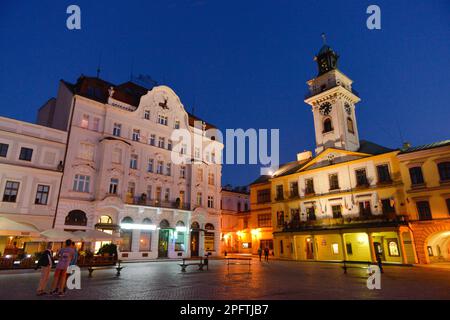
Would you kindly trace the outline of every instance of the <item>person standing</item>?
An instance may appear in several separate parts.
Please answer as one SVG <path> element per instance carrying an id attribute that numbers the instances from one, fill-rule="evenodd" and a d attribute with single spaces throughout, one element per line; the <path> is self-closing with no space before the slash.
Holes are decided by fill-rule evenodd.
<path id="1" fill-rule="evenodd" d="M 38 296 L 45 295 L 46 293 L 46 289 L 49 278 L 50 273 L 53 263 L 52 250 L 52 245 L 50 242 L 47 246 L 46 250 L 42 253 L 42 255 L 38 261 L 37 268 L 41 268 L 41 275 L 38 288 L 37 290 L 37 294 Z"/>
<path id="2" fill-rule="evenodd" d="M 69 266 L 77 265 L 78 257 L 78 250 L 77 250 L 75 242 L 72 241 L 71 247 L 74 251 L 74 254 L 72 260 L 70 262 Z M 64 283 L 64 290 L 62 291 L 66 292 L 67 288 L 67 278 L 68 278 L 70 274 L 67 274 L 67 271 L 66 273 L 66 279 Z"/>
<path id="3" fill-rule="evenodd" d="M 72 240 L 69 239 L 65 241 L 65 247 L 59 250 L 57 257 L 58 259 L 58 263 L 55 270 L 54 275 L 52 286 L 52 294 L 57 294 L 60 296 L 65 296 L 63 291 L 65 286 L 67 269 L 71 262 L 75 253 L 72 247 Z"/>
<path id="4" fill-rule="evenodd" d="M 268 263 L 269 259 L 269 248 L 267 247 L 265 247 L 264 252 L 265 257 L 265 261 L 267 261 Z"/>
<path id="5" fill-rule="evenodd" d="M 261 261 L 262 255 L 262 251 L 263 251 L 261 247 L 259 247 L 258 251 L 259 261 Z"/>

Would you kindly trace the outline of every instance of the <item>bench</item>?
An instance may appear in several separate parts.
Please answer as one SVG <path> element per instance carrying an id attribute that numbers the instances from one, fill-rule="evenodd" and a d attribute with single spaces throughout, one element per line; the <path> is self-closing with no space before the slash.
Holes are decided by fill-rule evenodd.
<path id="1" fill-rule="evenodd" d="M 208 271 L 208 259 L 206 258 L 204 259 L 200 257 L 201 258 L 183 258 L 183 263 L 178 265 L 181 267 L 181 271 L 186 273 L 186 269 L 188 266 L 195 265 L 199 266 L 199 270 L 203 271 L 203 267 L 206 266 Z M 197 262 L 192 262 L 190 263 L 185 261 L 195 261 Z"/>
<path id="2" fill-rule="evenodd" d="M 120 274 L 121 270 L 125 267 L 121 266 L 121 260 L 118 260 L 118 261 L 117 265 L 97 265 L 99 266 L 92 265 L 88 267 L 89 277 L 90 278 L 91 278 L 94 271 L 97 270 L 107 269 L 111 269 L 111 267 L 115 267 L 116 271 L 116 276 L 120 276 Z"/>

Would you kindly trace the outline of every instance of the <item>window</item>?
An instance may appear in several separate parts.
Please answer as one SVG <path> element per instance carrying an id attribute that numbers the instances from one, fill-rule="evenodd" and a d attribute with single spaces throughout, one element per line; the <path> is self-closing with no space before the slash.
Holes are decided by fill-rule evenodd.
<path id="1" fill-rule="evenodd" d="M 163 169 L 164 165 L 163 161 L 158 161 L 157 164 L 157 174 L 163 174 Z"/>
<path id="2" fill-rule="evenodd" d="M 431 220 L 432 218 L 432 216 L 430 206 L 428 201 L 417 201 L 417 203 L 416 204 L 419 217 L 419 220 Z"/>
<path id="3" fill-rule="evenodd" d="M 167 176 L 171 176 L 171 163 L 167 163 L 166 166 L 166 174 Z"/>
<path id="4" fill-rule="evenodd" d="M 154 165 L 154 161 L 153 159 L 149 159 L 148 162 L 147 168 L 147 172 L 152 173 L 153 173 L 154 167 L 153 169 Z"/>
<path id="5" fill-rule="evenodd" d="M 312 221 L 316 220 L 315 209 L 314 207 L 310 207 L 306 208 L 307 219 L 308 221 Z"/>
<path id="6" fill-rule="evenodd" d="M 364 169 L 359 169 L 355 171 L 356 177 L 356 183 L 358 187 L 363 186 L 367 186 L 368 184 L 368 182 L 366 174 L 366 170 Z"/>
<path id="7" fill-rule="evenodd" d="M 211 162 L 215 163 L 216 161 L 215 162 L 216 158 L 215 152 L 212 152 L 211 155 Z"/>
<path id="8" fill-rule="evenodd" d="M 6 157 L 7 155 L 8 150 L 9 146 L 8 144 L 0 143 L 0 157 Z"/>
<path id="9" fill-rule="evenodd" d="M 100 123 L 100 119 L 96 117 L 93 120 L 93 130 L 95 131 L 99 131 Z"/>
<path id="10" fill-rule="evenodd" d="M 118 123 L 114 123 L 113 130 L 113 135 L 119 137 L 121 136 L 121 131 L 122 125 Z"/>
<path id="11" fill-rule="evenodd" d="M 314 185 L 313 180 L 312 178 L 308 179 L 305 179 L 305 194 L 308 195 L 313 194 L 315 193 L 314 189 Z"/>
<path id="12" fill-rule="evenodd" d="M 129 252 L 131 251 L 132 243 L 132 237 L 133 233 L 132 230 L 122 229 L 121 228 L 120 237 L 121 238 L 120 245 L 120 251 L 123 252 Z M 134 223 L 133 219 L 129 217 L 126 217 L 122 219 L 121 223 Z"/>
<path id="13" fill-rule="evenodd" d="M 159 137 L 158 143 L 158 147 L 160 148 L 164 148 L 165 146 L 165 138 L 163 137 Z"/>
<path id="14" fill-rule="evenodd" d="M 450 162 L 442 162 L 438 164 L 438 169 L 441 182 L 442 181 L 446 181 L 450 180 Z"/>
<path id="15" fill-rule="evenodd" d="M 144 119 L 149 120 L 150 120 L 150 111 L 149 110 L 145 110 L 144 113 Z"/>
<path id="16" fill-rule="evenodd" d="M 118 188 L 119 180 L 115 178 L 111 178 L 109 188 L 109 194 L 117 194 Z"/>
<path id="17" fill-rule="evenodd" d="M 391 176 L 390 178 L 389 168 L 387 164 L 383 164 L 385 165 L 379 165 L 375 168 L 377 168 L 378 182 L 380 183 L 384 183 L 391 182 Z"/>
<path id="18" fill-rule="evenodd" d="M 178 120 L 176 120 L 174 124 L 174 128 L 177 129 L 181 128 L 180 127 L 180 121 Z"/>
<path id="19" fill-rule="evenodd" d="M 205 230 L 207 230 L 204 234 L 204 245 L 205 251 L 215 251 L 215 238 L 214 227 L 212 224 L 208 223 L 205 226 Z"/>
<path id="20" fill-rule="evenodd" d="M 183 231 L 176 231 L 175 250 L 176 251 L 185 251 L 185 232 Z M 180 221 L 179 220 L 176 224 L 176 227 L 185 229 L 185 225 L 184 222 Z"/>
<path id="21" fill-rule="evenodd" d="M 261 190 L 258 190 L 257 193 L 257 203 L 267 203 L 271 201 L 271 194 L 270 189 L 265 189 Z"/>
<path id="22" fill-rule="evenodd" d="M 171 151 L 173 147 L 173 143 L 172 140 L 169 139 L 168 142 L 167 149 Z"/>
<path id="23" fill-rule="evenodd" d="M 336 174 L 330 174 L 329 176 L 329 180 L 330 190 L 335 190 L 339 189 L 338 175 Z"/>
<path id="24" fill-rule="evenodd" d="M 276 188 L 276 199 L 274 200 L 283 200 L 284 198 L 283 185 L 277 185 Z"/>
<path id="25" fill-rule="evenodd" d="M 208 196 L 208 208 L 214 208 L 214 200 L 213 196 Z"/>
<path id="26" fill-rule="evenodd" d="M 195 147 L 194 152 L 194 156 L 196 159 L 200 159 L 200 149 L 199 147 Z"/>
<path id="27" fill-rule="evenodd" d="M 346 243 L 346 250 L 348 255 L 352 255 L 353 254 L 352 249 L 352 244 L 350 243 Z"/>
<path id="28" fill-rule="evenodd" d="M 371 215 L 371 208 L 370 201 L 361 201 L 363 202 L 359 202 L 359 215 L 362 217 L 367 217 Z"/>
<path id="29" fill-rule="evenodd" d="M 73 189 L 73 191 L 82 192 L 89 192 L 90 182 L 90 176 L 76 174 L 74 178 Z"/>
<path id="30" fill-rule="evenodd" d="M 200 182 L 204 181 L 203 180 L 203 170 L 202 168 L 198 168 L 197 171 L 197 180 Z"/>
<path id="31" fill-rule="evenodd" d="M 150 136 L 149 143 L 150 145 L 155 146 L 156 141 L 156 137 L 155 134 L 151 134 Z"/>
<path id="32" fill-rule="evenodd" d="M 33 152 L 33 149 L 24 147 L 22 147 L 20 152 L 19 159 L 19 160 L 30 161 L 31 161 Z"/>
<path id="33" fill-rule="evenodd" d="M 260 246 L 262 249 L 269 248 L 269 250 L 273 250 L 273 240 L 271 239 L 267 240 L 260 240 Z"/>
<path id="34" fill-rule="evenodd" d="M 280 227 L 284 226 L 284 211 L 277 211 L 277 226 Z"/>
<path id="35" fill-rule="evenodd" d="M 18 192 L 20 184 L 19 182 L 11 181 L 6 181 L 6 183 L 3 198 L 3 202 L 16 202 Z"/>
<path id="36" fill-rule="evenodd" d="M 215 184 L 214 181 L 215 180 L 214 177 L 214 173 L 208 173 L 208 183 L 209 185 L 213 185 Z"/>
<path id="37" fill-rule="evenodd" d="M 181 145 L 180 154 L 186 154 L 187 150 L 187 145 L 185 144 L 183 144 Z"/>
<path id="38" fill-rule="evenodd" d="M 397 239 L 387 239 L 388 246 L 388 250 L 389 256 L 396 256 L 396 257 L 400 256 L 400 252 L 399 250 L 398 243 Z"/>
<path id="39" fill-rule="evenodd" d="M 143 230 L 140 232 L 139 249 L 142 252 L 146 252 L 151 251 L 151 242 L 152 232 L 149 230 Z M 144 218 L 142 224 L 146 224 L 148 225 L 152 224 L 152 221 L 148 218 Z"/>
<path id="40" fill-rule="evenodd" d="M 347 124 L 348 132 L 353 133 L 354 133 L 354 128 L 353 121 L 349 116 L 347 119 Z"/>
<path id="41" fill-rule="evenodd" d="M 291 224 L 292 222 L 294 226 L 297 226 L 299 224 L 300 220 L 300 213 L 299 209 L 291 209 Z"/>
<path id="42" fill-rule="evenodd" d="M 184 179 L 185 178 L 186 168 L 183 164 L 180 168 L 180 178 Z"/>
<path id="43" fill-rule="evenodd" d="M 135 189 L 136 187 L 135 182 L 130 181 L 128 184 L 128 189 L 127 191 L 129 195 L 133 197 L 135 193 Z"/>
<path id="44" fill-rule="evenodd" d="M 134 154 L 132 154 L 130 158 L 130 168 L 133 169 L 137 169 L 138 163 L 138 155 Z"/>
<path id="45" fill-rule="evenodd" d="M 338 218 L 342 218 L 342 206 L 340 205 L 333 205 L 331 206 L 332 210 L 333 218 L 337 219 Z"/>
<path id="46" fill-rule="evenodd" d="M 268 214 L 258 214 L 257 218 L 258 222 L 258 227 L 271 227 L 272 223 L 271 222 L 271 215 L 270 213 Z"/>
<path id="47" fill-rule="evenodd" d="M 383 214 L 386 214 L 395 213 L 394 199 L 382 199 L 381 202 L 382 206 L 382 210 Z"/>
<path id="48" fill-rule="evenodd" d="M 168 123 L 168 118 L 167 116 L 159 115 L 158 116 L 158 123 L 162 125 L 166 125 L 167 127 Z"/>
<path id="49" fill-rule="evenodd" d="M 48 201 L 49 192 L 50 186 L 46 185 L 40 185 L 40 183 L 37 187 L 37 191 L 35 200 L 35 204 L 46 205 L 47 205 Z"/>
<path id="50" fill-rule="evenodd" d="M 332 122 L 330 118 L 326 118 L 323 123 L 323 133 L 325 133 L 333 131 Z"/>
<path id="51" fill-rule="evenodd" d="M 448 210 L 449 215 L 450 213 L 450 198 L 447 198 L 446 201 L 447 208 Z"/>
<path id="52" fill-rule="evenodd" d="M 333 254 L 338 255 L 339 253 L 339 247 L 338 243 L 332 243 L 332 250 Z"/>
<path id="53" fill-rule="evenodd" d="M 84 114 L 81 121 L 81 127 L 87 129 L 89 126 L 89 115 Z"/>
<path id="54" fill-rule="evenodd" d="M 421 167 L 413 167 L 409 169 L 410 176 L 412 185 L 417 185 L 424 184 L 424 181 Z"/>
<path id="55" fill-rule="evenodd" d="M 299 193 L 298 192 L 298 182 L 296 181 L 292 182 L 290 182 L 290 186 L 289 184 L 290 190 L 290 195 L 291 199 L 293 197 L 298 197 Z"/>
<path id="56" fill-rule="evenodd" d="M 87 218 L 86 213 L 80 210 L 73 210 L 69 212 L 65 219 L 65 225 L 80 226 L 87 226 Z"/>
<path id="57" fill-rule="evenodd" d="M 197 193 L 196 201 L 197 205 L 202 206 L 202 193 L 200 192 Z"/>
<path id="58" fill-rule="evenodd" d="M 164 200 L 168 202 L 170 199 L 170 190 L 171 189 L 167 188 L 165 190 Z"/>
<path id="59" fill-rule="evenodd" d="M 136 129 L 133 129 L 132 138 L 133 141 L 139 141 L 140 139 L 140 130 Z"/>

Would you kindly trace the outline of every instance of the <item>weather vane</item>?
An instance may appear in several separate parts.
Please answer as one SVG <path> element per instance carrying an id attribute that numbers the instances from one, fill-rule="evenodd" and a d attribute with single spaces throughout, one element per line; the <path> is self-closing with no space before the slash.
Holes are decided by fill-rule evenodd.
<path id="1" fill-rule="evenodd" d="M 323 40 L 323 43 L 325 46 L 326 42 L 326 37 L 325 33 L 322 33 L 321 36 Z"/>

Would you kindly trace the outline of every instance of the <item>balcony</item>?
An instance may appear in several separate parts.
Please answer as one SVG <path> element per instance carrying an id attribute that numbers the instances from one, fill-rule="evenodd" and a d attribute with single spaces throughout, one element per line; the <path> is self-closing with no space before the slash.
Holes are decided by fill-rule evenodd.
<path id="1" fill-rule="evenodd" d="M 306 221 L 296 221 L 286 222 L 283 227 L 283 232 L 290 232 L 310 230 L 331 229 L 335 229 L 357 227 L 364 225 L 376 224 L 392 226 L 403 224 L 407 224 L 409 218 L 405 215 L 383 215 L 360 216 L 335 218 L 327 218 L 315 220 L 310 219 Z"/>
<path id="2" fill-rule="evenodd" d="M 348 91 L 352 93 L 358 97 L 360 96 L 358 92 L 354 89 L 352 88 L 350 89 L 346 87 L 342 84 L 339 84 L 335 82 L 329 85 L 324 88 L 318 88 L 316 89 L 311 91 L 311 90 L 305 94 L 304 98 L 307 99 L 311 97 L 334 88 L 340 86 L 344 88 Z"/>
<path id="3" fill-rule="evenodd" d="M 153 207 L 170 208 L 175 209 L 190 210 L 190 203 L 181 203 L 178 198 L 177 201 L 171 201 L 155 199 L 149 199 L 145 197 L 139 196 L 134 196 L 136 197 L 131 197 L 127 198 L 126 203 L 129 204 L 136 205 Z"/>

